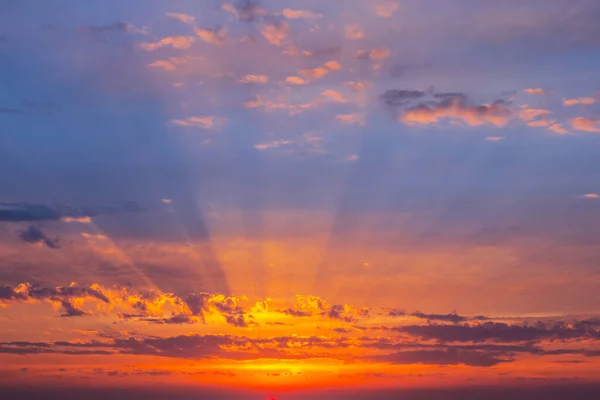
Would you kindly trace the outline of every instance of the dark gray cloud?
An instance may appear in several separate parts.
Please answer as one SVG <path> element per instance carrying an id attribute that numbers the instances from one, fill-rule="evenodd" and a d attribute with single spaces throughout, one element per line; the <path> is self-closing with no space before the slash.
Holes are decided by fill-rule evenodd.
<path id="1" fill-rule="evenodd" d="M 584 339 L 588 338 L 599 339 L 600 333 L 592 329 L 570 328 L 563 325 L 559 325 L 548 327 L 541 324 L 535 326 L 513 325 L 497 322 L 487 322 L 475 325 L 417 325 L 392 328 L 392 330 L 409 334 L 424 340 L 437 340 L 447 342 L 482 342 L 486 341 L 501 342 L 521 342 L 547 340 Z"/>
<path id="2" fill-rule="evenodd" d="M 460 364 L 477 367 L 490 367 L 505 362 L 511 362 L 513 359 L 505 359 L 499 358 L 487 353 L 476 351 L 463 351 L 449 348 L 448 350 L 427 350 L 407 351 L 386 355 L 379 356 L 372 358 L 376 361 L 388 362 L 394 364 L 417 364 L 440 365 L 456 365 Z"/>
<path id="3" fill-rule="evenodd" d="M 57 220 L 61 218 L 61 214 L 56 210 L 50 207 L 44 205 L 24 203 L 0 203 L 0 221 L 13 222 L 32 222 L 34 221 Z"/>
<path id="4" fill-rule="evenodd" d="M 56 249 L 60 247 L 58 238 L 52 239 L 48 237 L 38 228 L 32 225 L 25 230 L 18 231 L 19 237 L 24 241 L 28 243 L 43 243 L 47 247 L 52 249 Z"/>
<path id="5" fill-rule="evenodd" d="M 413 312 L 411 316 L 432 321 L 444 321 L 456 323 L 462 322 L 468 320 L 468 318 L 463 316 L 457 315 L 456 313 L 448 314 L 428 314 L 420 312 Z"/>

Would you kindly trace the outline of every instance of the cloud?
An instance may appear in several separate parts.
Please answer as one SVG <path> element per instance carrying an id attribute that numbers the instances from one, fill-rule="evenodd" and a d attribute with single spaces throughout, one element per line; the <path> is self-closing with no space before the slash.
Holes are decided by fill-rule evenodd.
<path id="1" fill-rule="evenodd" d="M 359 125 L 364 126 L 367 124 L 366 123 L 364 115 L 356 113 L 351 113 L 353 114 L 340 114 L 336 115 L 336 120 L 340 123 L 346 125 Z"/>
<path id="2" fill-rule="evenodd" d="M 34 244 L 38 243 L 42 243 L 47 247 L 53 249 L 60 248 L 59 243 L 59 238 L 51 239 L 47 237 L 44 233 L 35 226 L 31 225 L 26 230 L 22 231 L 18 231 L 19 237 L 25 242 Z"/>
<path id="3" fill-rule="evenodd" d="M 346 101 L 342 95 L 338 92 L 334 90 L 327 90 L 323 92 L 322 91 L 322 95 L 335 102 L 341 103 L 345 103 Z"/>
<path id="4" fill-rule="evenodd" d="M 442 321 L 456 323 L 463 322 L 469 319 L 468 318 L 455 314 L 457 313 L 449 314 L 427 314 L 419 312 L 415 312 L 409 315 L 419 318 L 424 319 L 431 321 Z"/>
<path id="5" fill-rule="evenodd" d="M 440 93 L 432 94 L 435 100 L 420 103 L 413 105 L 415 99 L 420 99 L 428 94 L 421 91 L 387 90 L 382 97 L 383 102 L 395 112 L 399 121 L 409 125 L 421 125 L 434 124 L 443 119 L 449 119 L 460 120 L 472 126 L 491 125 L 502 127 L 508 123 L 512 115 L 511 110 L 507 108 L 505 100 L 497 100 L 491 104 L 475 105 L 468 105 L 467 96 L 461 93 Z"/>
<path id="6" fill-rule="evenodd" d="M 498 342 L 517 342 L 538 341 L 543 339 L 554 340 L 579 339 L 590 338 L 596 339 L 600 338 L 599 333 L 589 329 L 578 329 L 559 326 L 548 328 L 544 326 L 532 326 L 514 325 L 498 322 L 486 322 L 481 324 L 471 325 L 418 325 L 393 328 L 394 331 L 402 332 L 419 338 L 425 340 L 435 340 L 447 342 L 483 342 L 487 341 Z"/>
<path id="7" fill-rule="evenodd" d="M 497 142 L 501 141 L 505 139 L 504 137 L 496 136 L 488 136 L 487 135 L 486 140 L 492 142 Z"/>
<path id="8" fill-rule="evenodd" d="M 186 49 L 190 47 L 194 42 L 194 38 L 185 36 L 171 36 L 160 39 L 158 42 L 152 43 L 144 43 L 140 44 L 141 48 L 148 51 L 152 51 L 163 47 L 170 46 L 176 49 Z"/>
<path id="9" fill-rule="evenodd" d="M 328 69 L 332 71 L 337 71 L 341 70 L 341 66 L 340 63 L 334 60 L 333 60 L 325 63 L 324 66 Z"/>
<path id="10" fill-rule="evenodd" d="M 290 19 L 315 19 L 320 17 L 323 15 L 313 13 L 313 12 L 305 10 L 296 10 L 288 8 L 285 8 L 282 12 L 282 14 L 285 18 Z"/>
<path id="11" fill-rule="evenodd" d="M 513 359 L 501 359 L 484 352 L 474 351 L 464 351 L 452 349 L 446 350 L 425 350 L 407 351 L 372 357 L 374 361 L 388 362 L 394 364 L 414 364 L 437 365 L 465 365 L 475 367 L 491 367 L 503 362 L 509 362 Z"/>
<path id="12" fill-rule="evenodd" d="M 290 76 L 285 79 L 285 83 L 293 85 L 301 85 L 306 84 L 306 81 L 303 79 L 299 77 L 295 76 Z"/>
<path id="13" fill-rule="evenodd" d="M 562 104 L 566 107 L 570 107 L 578 105 L 591 105 L 595 103 L 597 99 L 590 97 L 578 97 L 580 98 L 565 99 Z"/>
<path id="14" fill-rule="evenodd" d="M 215 30 L 216 29 L 204 29 L 196 28 L 195 31 L 198 37 L 207 42 L 215 45 L 222 46 L 224 42 L 226 31 L 224 28 L 219 29 Z"/>
<path id="15" fill-rule="evenodd" d="M 391 50 L 387 48 L 375 48 L 370 50 L 359 50 L 356 54 L 356 58 L 360 60 L 373 60 L 378 61 L 386 59 L 391 55 Z"/>
<path id="16" fill-rule="evenodd" d="M 560 134 L 569 134 L 570 132 L 568 130 L 564 129 L 562 125 L 559 123 L 554 123 L 548 127 L 549 130 L 555 133 Z"/>
<path id="17" fill-rule="evenodd" d="M 550 110 L 540 109 L 525 108 L 520 111 L 519 116 L 522 120 L 527 121 L 531 121 L 540 117 L 541 116 L 546 116 L 551 114 Z"/>
<path id="18" fill-rule="evenodd" d="M 592 118 L 578 117 L 571 120 L 571 125 L 573 129 L 580 131 L 599 133 L 600 131 L 600 118 Z"/>
<path id="19" fill-rule="evenodd" d="M 182 22 L 187 24 L 192 25 L 195 23 L 195 17 L 187 14 L 179 13 L 166 13 L 166 16 L 169 18 L 175 19 Z"/>
<path id="20" fill-rule="evenodd" d="M 223 3 L 222 5 L 222 9 L 235 15 L 239 21 L 249 22 L 253 22 L 262 17 L 268 14 L 265 10 L 261 9 L 255 1 L 249 0 L 238 0 L 235 4 Z"/>
<path id="21" fill-rule="evenodd" d="M 179 66 L 189 63 L 190 59 L 189 57 L 171 57 L 164 60 L 157 60 L 147 65 L 150 68 L 157 68 L 162 69 L 166 71 L 173 71 Z"/>
<path id="22" fill-rule="evenodd" d="M 260 29 L 261 33 L 265 39 L 273 45 L 280 46 L 287 37 L 289 28 L 288 24 L 284 22 L 277 23 L 272 23 L 263 25 Z"/>
<path id="23" fill-rule="evenodd" d="M 540 88 L 528 88 L 523 90 L 525 93 L 533 95 L 546 95 L 548 94 L 544 89 Z"/>
<path id="24" fill-rule="evenodd" d="M 238 81 L 241 83 L 247 83 L 245 84 L 251 83 L 260 84 L 264 84 L 268 83 L 269 79 L 266 75 L 260 75 L 248 74 L 243 77 Z"/>
<path id="25" fill-rule="evenodd" d="M 17 222 L 49 221 L 59 220 L 62 216 L 54 209 L 44 205 L 25 203 L 0 203 L 0 221 Z"/>
<path id="26" fill-rule="evenodd" d="M 289 140 L 279 139 L 280 140 L 275 140 L 271 142 L 254 145 L 254 148 L 258 150 L 264 150 L 272 148 L 276 148 L 287 145 L 293 144 L 293 142 Z"/>
<path id="27" fill-rule="evenodd" d="M 350 24 L 347 24 L 344 29 L 344 37 L 349 40 L 356 40 L 363 39 L 365 36 L 364 32 L 360 24 L 354 23 Z"/>
<path id="28" fill-rule="evenodd" d="M 323 77 L 329 73 L 330 69 L 323 67 L 316 67 L 318 68 L 306 69 L 302 69 L 299 71 L 301 75 L 305 76 L 306 78 L 315 79 L 319 79 Z"/>
<path id="29" fill-rule="evenodd" d="M 66 223 L 90 223 L 92 222 L 90 217 L 88 216 L 84 216 L 86 217 L 63 217 L 61 220 Z"/>
<path id="30" fill-rule="evenodd" d="M 599 199 L 600 197 L 600 195 L 592 193 L 588 194 L 583 195 L 584 198 L 591 199 Z"/>
<path id="31" fill-rule="evenodd" d="M 171 120 L 172 124 L 183 127 L 197 127 L 205 129 L 212 130 L 218 129 L 227 121 L 224 119 L 219 117 L 213 116 L 192 116 L 182 119 L 175 119 Z"/>
<path id="32" fill-rule="evenodd" d="M 380 17 L 386 18 L 390 18 L 398 11 L 400 7 L 397 1 L 391 0 L 378 0 L 375 5 L 375 14 Z"/>

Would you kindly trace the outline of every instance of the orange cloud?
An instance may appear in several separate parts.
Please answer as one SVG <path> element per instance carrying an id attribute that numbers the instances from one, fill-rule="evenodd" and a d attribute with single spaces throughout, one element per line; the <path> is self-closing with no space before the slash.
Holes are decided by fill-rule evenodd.
<path id="1" fill-rule="evenodd" d="M 370 50 L 360 50 L 356 52 L 356 58 L 360 59 L 381 60 L 387 59 L 391 54 L 390 49 L 386 48 L 377 48 Z"/>
<path id="2" fill-rule="evenodd" d="M 328 74 L 330 70 L 324 67 L 316 67 L 318 68 L 308 69 L 303 69 L 299 71 L 301 75 L 303 75 L 308 78 L 314 79 L 318 79 Z"/>
<path id="3" fill-rule="evenodd" d="M 334 90 L 327 90 L 323 92 L 322 91 L 322 95 L 336 102 L 342 103 L 346 102 L 346 101 L 342 95 L 338 92 Z"/>
<path id="4" fill-rule="evenodd" d="M 277 140 L 267 143 L 254 145 L 255 149 L 260 150 L 265 150 L 271 148 L 275 148 L 283 146 L 292 144 L 293 142 L 289 140 L 285 140 L 279 139 L 281 140 Z"/>
<path id="5" fill-rule="evenodd" d="M 195 31 L 198 37 L 207 42 L 211 43 L 215 45 L 222 46 L 224 42 L 224 37 L 227 31 L 223 28 L 218 30 L 208 29 L 202 29 L 196 28 Z"/>
<path id="6" fill-rule="evenodd" d="M 549 130 L 555 133 L 560 134 L 569 134 L 570 132 L 563 128 L 561 124 L 559 123 L 554 123 L 548 127 Z"/>
<path id="7" fill-rule="evenodd" d="M 348 81 L 344 82 L 345 85 L 350 87 L 353 91 L 361 93 L 365 91 L 369 86 L 370 88 L 370 83 L 357 82 L 351 81 Z"/>
<path id="8" fill-rule="evenodd" d="M 324 64 L 325 67 L 332 71 L 338 71 L 342 68 L 341 67 L 340 63 L 334 60 L 330 61 L 329 61 Z"/>
<path id="9" fill-rule="evenodd" d="M 556 121 L 550 120 L 546 120 L 542 119 L 542 120 L 529 121 L 527 125 L 531 127 L 547 127 L 553 124 Z"/>
<path id="10" fill-rule="evenodd" d="M 285 79 L 285 83 L 295 85 L 302 85 L 306 83 L 307 82 L 303 79 L 299 77 L 295 76 L 290 76 Z"/>
<path id="11" fill-rule="evenodd" d="M 321 17 L 321 15 L 320 14 L 316 14 L 306 10 L 295 10 L 287 8 L 282 11 L 282 14 L 285 18 L 290 19 L 315 19 Z"/>
<path id="12" fill-rule="evenodd" d="M 63 222 L 70 223 L 91 223 L 91 219 L 88 215 L 88 217 L 63 217 L 62 220 Z"/>
<path id="13" fill-rule="evenodd" d="M 174 57 L 164 60 L 157 60 L 148 65 L 148 67 L 153 68 L 158 68 L 162 69 L 166 71 L 171 71 L 175 70 L 178 66 L 183 65 L 189 62 L 189 58 L 185 57 L 179 57 L 181 58 Z"/>
<path id="14" fill-rule="evenodd" d="M 548 110 L 542 109 L 535 109 L 527 108 L 520 111 L 519 116 L 522 120 L 527 121 L 531 121 L 541 116 L 549 115 L 552 113 Z"/>
<path id="15" fill-rule="evenodd" d="M 592 194 L 586 194 L 581 197 L 583 197 L 589 199 L 600 199 L 600 195 L 591 193 Z"/>
<path id="16" fill-rule="evenodd" d="M 258 75 L 248 74 L 243 77 L 238 81 L 241 83 L 249 83 L 264 84 L 268 83 L 269 79 L 267 76 L 263 75 Z"/>
<path id="17" fill-rule="evenodd" d="M 359 125 L 363 126 L 367 124 L 363 115 L 356 113 L 352 113 L 354 114 L 337 114 L 336 119 L 339 123 L 347 125 Z"/>
<path id="18" fill-rule="evenodd" d="M 194 41 L 194 37 L 178 36 L 169 36 L 171 37 L 166 37 L 154 43 L 144 43 L 140 44 L 141 48 L 148 51 L 152 51 L 166 46 L 171 46 L 177 49 L 185 49 L 190 47 Z"/>
<path id="19" fill-rule="evenodd" d="M 363 39 L 365 36 L 364 32 L 362 28 L 359 24 L 353 23 L 355 24 L 349 24 L 345 26 L 344 35 L 346 39 L 351 40 L 356 40 Z"/>
<path id="20" fill-rule="evenodd" d="M 282 22 L 277 24 L 269 24 L 262 26 L 260 30 L 264 38 L 273 45 L 280 46 L 283 40 L 287 39 L 289 26 L 288 28 L 288 23 Z"/>
<path id="21" fill-rule="evenodd" d="M 376 3 L 375 7 L 375 11 L 376 15 L 385 18 L 389 18 L 393 16 L 400 8 L 399 4 L 395 1 L 389 0 L 384 0 Z"/>
<path id="22" fill-rule="evenodd" d="M 492 142 L 498 142 L 504 140 L 504 137 L 498 136 L 490 136 L 486 137 L 486 140 Z"/>
<path id="23" fill-rule="evenodd" d="M 566 99 L 563 101 L 563 105 L 567 107 L 571 107 L 577 105 L 591 105 L 595 103 L 596 101 L 594 98 L 590 97 L 578 97 L 580 98 Z"/>
<path id="24" fill-rule="evenodd" d="M 419 106 L 408 110 L 399 116 L 399 120 L 407 125 L 430 124 L 437 123 L 440 119 L 445 118 L 461 120 L 472 126 L 478 126 L 488 124 L 494 125 L 500 127 L 505 126 L 509 121 L 511 114 L 509 110 L 503 106 L 498 104 L 477 106 L 467 106 L 457 99 L 454 99 L 446 104 L 437 106 L 433 108 L 425 106 Z"/>
<path id="25" fill-rule="evenodd" d="M 524 89 L 524 92 L 528 94 L 537 95 L 544 95 L 548 93 L 541 88 L 526 88 L 528 89 Z"/>
<path id="26" fill-rule="evenodd" d="M 571 124 L 572 128 L 581 131 L 600 133 L 600 119 L 596 118 L 591 118 L 579 117 L 571 120 Z"/>
<path id="27" fill-rule="evenodd" d="M 175 125 L 185 127 L 197 127 L 205 129 L 216 129 L 226 121 L 221 118 L 214 116 L 192 116 L 184 119 L 173 119 L 171 122 Z"/>
<path id="28" fill-rule="evenodd" d="M 166 13 L 166 16 L 169 18 L 175 19 L 180 21 L 184 23 L 192 25 L 195 21 L 195 17 L 187 14 L 179 13 Z"/>

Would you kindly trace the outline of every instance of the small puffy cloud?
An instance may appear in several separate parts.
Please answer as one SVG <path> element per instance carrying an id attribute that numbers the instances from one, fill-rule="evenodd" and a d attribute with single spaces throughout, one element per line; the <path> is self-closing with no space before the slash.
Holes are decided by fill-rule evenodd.
<path id="1" fill-rule="evenodd" d="M 548 127 L 549 130 L 555 133 L 560 134 L 569 134 L 570 132 L 563 127 L 560 123 L 554 123 Z"/>
<path id="2" fill-rule="evenodd" d="M 563 105 L 566 107 L 570 107 L 578 105 L 591 105 L 595 103 L 596 99 L 592 97 L 581 97 L 577 98 L 567 99 L 563 100 Z"/>
<path id="3" fill-rule="evenodd" d="M 334 60 L 333 60 L 326 62 L 324 65 L 326 68 L 332 71 L 337 71 L 341 70 L 341 66 L 340 63 Z"/>
<path id="4" fill-rule="evenodd" d="M 375 12 L 377 16 L 384 18 L 389 18 L 393 16 L 400 8 L 399 4 L 395 1 L 391 0 L 384 0 L 378 1 L 375 5 Z"/>
<path id="5" fill-rule="evenodd" d="M 282 15 L 287 19 L 315 19 L 321 17 L 321 15 L 320 14 L 316 14 L 310 11 L 304 10 L 296 10 L 287 8 L 282 11 Z"/>
<path id="6" fill-rule="evenodd" d="M 206 42 L 211 43 L 215 45 L 222 46 L 224 42 L 224 38 L 227 31 L 223 28 L 217 30 L 213 29 L 202 29 L 196 28 L 195 31 L 196 35 Z"/>
<path id="7" fill-rule="evenodd" d="M 299 71 L 301 75 L 305 76 L 305 77 L 313 79 L 317 79 L 321 78 L 329 73 L 330 69 L 323 67 L 316 67 L 318 68 L 307 69 L 303 69 Z"/>
<path id="8" fill-rule="evenodd" d="M 349 87 L 355 92 L 361 93 L 365 91 L 369 86 L 370 88 L 370 83 L 350 81 L 347 81 L 343 84 Z"/>
<path id="9" fill-rule="evenodd" d="M 524 89 L 524 92 L 528 94 L 535 95 L 546 95 L 547 93 L 544 89 L 540 88 L 526 88 L 528 89 Z"/>
<path id="10" fill-rule="evenodd" d="M 591 118 L 579 117 L 571 120 L 571 125 L 573 129 L 580 131 L 600 133 L 600 118 Z"/>
<path id="11" fill-rule="evenodd" d="M 521 110 L 519 114 L 519 116 L 522 120 L 527 121 L 531 121 L 538 118 L 538 117 L 543 116 L 549 115 L 552 113 L 548 110 L 542 109 L 538 109 L 526 108 L 522 110 Z"/>
<path id="12" fill-rule="evenodd" d="M 293 144 L 293 142 L 289 140 L 286 140 L 281 139 L 270 142 L 255 145 L 254 148 L 258 150 L 264 150 L 272 148 L 277 148 L 282 146 L 289 145 Z"/>
<path id="13" fill-rule="evenodd" d="M 150 43 L 144 43 L 140 44 L 141 48 L 148 51 L 152 51 L 163 47 L 170 46 L 176 49 L 185 49 L 190 47 L 194 41 L 194 37 L 182 36 L 171 36 L 160 39 L 158 42 Z"/>
<path id="14" fill-rule="evenodd" d="M 354 113 L 350 113 L 352 114 L 340 114 L 336 115 L 336 120 L 340 123 L 346 125 L 359 125 L 363 126 L 366 125 L 365 118 L 362 114 Z"/>
<path id="15" fill-rule="evenodd" d="M 240 83 L 244 83 L 248 84 L 252 83 L 259 84 L 264 84 L 268 83 L 269 79 L 268 77 L 264 75 L 259 75 L 249 74 L 242 77 L 239 81 Z"/>
<path id="16" fill-rule="evenodd" d="M 365 36 L 364 32 L 360 24 L 354 23 L 352 24 L 348 24 L 345 26 L 344 33 L 344 37 L 349 40 L 356 40 L 363 39 Z"/>
<path id="17" fill-rule="evenodd" d="M 56 249 L 60 247 L 58 238 L 53 240 L 49 238 L 38 228 L 32 225 L 25 230 L 18 232 L 20 238 L 24 241 L 28 243 L 35 244 L 40 243 L 51 249 Z"/>
<path id="18" fill-rule="evenodd" d="M 306 83 L 307 82 L 303 79 L 299 77 L 295 76 L 290 76 L 285 79 L 285 83 L 292 85 L 302 85 Z"/>
<path id="19" fill-rule="evenodd" d="M 322 95 L 333 101 L 341 103 L 347 102 L 346 101 L 342 95 L 338 92 L 334 90 L 327 90 L 322 93 Z"/>
<path id="20" fill-rule="evenodd" d="M 376 48 L 369 50 L 361 50 L 357 51 L 356 56 L 357 59 L 368 60 L 378 60 L 376 61 L 387 59 L 391 54 L 391 50 L 387 48 Z"/>
<path id="21" fill-rule="evenodd" d="M 280 46 L 287 37 L 289 28 L 288 24 L 284 22 L 281 22 L 276 24 L 267 24 L 262 26 L 260 30 L 264 38 L 273 45 Z"/>
<path id="22" fill-rule="evenodd" d="M 179 13 L 166 13 L 166 16 L 169 18 L 175 19 L 187 24 L 191 25 L 195 23 L 195 17 L 187 14 Z"/>
<path id="23" fill-rule="evenodd" d="M 225 119 L 214 116 L 191 116 L 184 119 L 175 119 L 171 121 L 174 125 L 185 127 L 197 127 L 205 129 L 212 129 L 210 130 L 218 129 L 225 121 Z"/>
<path id="24" fill-rule="evenodd" d="M 149 68 L 156 68 L 161 69 L 167 71 L 173 71 L 179 66 L 189 63 L 190 58 L 186 57 L 169 57 L 171 58 L 160 60 L 156 60 L 146 66 Z"/>

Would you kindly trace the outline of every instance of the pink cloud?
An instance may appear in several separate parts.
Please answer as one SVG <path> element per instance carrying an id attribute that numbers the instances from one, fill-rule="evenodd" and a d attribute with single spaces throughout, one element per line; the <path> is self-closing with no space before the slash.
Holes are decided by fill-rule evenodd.
<path id="1" fill-rule="evenodd" d="M 185 49 L 190 47 L 194 41 L 194 37 L 178 36 L 170 36 L 159 40 L 158 42 L 152 43 L 144 43 L 140 44 L 141 48 L 148 51 L 152 51 L 163 47 L 170 46 L 177 49 Z"/>
<path id="2" fill-rule="evenodd" d="M 390 18 L 399 10 L 400 6 L 396 1 L 388 0 L 383 0 L 376 3 L 375 8 L 375 12 L 377 16 L 385 18 Z"/>
<path id="3" fill-rule="evenodd" d="M 567 107 L 570 107 L 578 105 L 591 105 L 595 103 L 596 101 L 597 100 L 591 97 L 578 97 L 580 98 L 566 99 L 563 101 L 563 105 Z"/>
<path id="4" fill-rule="evenodd" d="M 175 19 L 180 21 L 184 23 L 192 25 L 195 21 L 195 17 L 187 14 L 179 13 L 166 13 L 166 16 L 169 18 Z"/>
<path id="5" fill-rule="evenodd" d="M 345 26 L 344 35 L 346 39 L 351 40 L 356 40 L 363 39 L 365 36 L 364 32 L 360 24 L 352 23 L 354 24 L 349 24 Z"/>
<path id="6" fill-rule="evenodd" d="M 289 28 L 288 23 L 282 22 L 277 24 L 269 24 L 262 26 L 260 30 L 264 38 L 273 45 L 280 46 L 287 37 Z"/>
<path id="7" fill-rule="evenodd" d="M 351 113 L 353 114 L 337 114 L 336 119 L 339 123 L 347 125 L 359 125 L 363 126 L 367 124 L 366 123 L 364 116 L 360 114 L 356 113 Z"/>
<path id="8" fill-rule="evenodd" d="M 600 133 L 600 118 L 591 118 L 579 117 L 571 120 L 571 125 L 574 130 L 582 131 Z"/>

